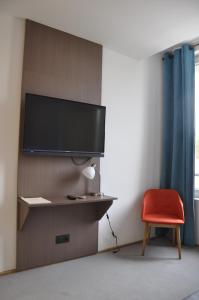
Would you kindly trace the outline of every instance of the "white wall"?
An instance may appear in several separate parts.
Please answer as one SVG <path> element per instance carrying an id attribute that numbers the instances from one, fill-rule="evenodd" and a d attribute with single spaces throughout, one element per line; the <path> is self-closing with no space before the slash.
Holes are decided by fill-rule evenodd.
<path id="1" fill-rule="evenodd" d="M 21 84 L 22 66 L 23 52 L 24 30 L 24 22 L 18 19 L 5 15 L 1 13 L 0 16 L 0 272 L 3 271 L 15 268 L 16 252 L 16 211 L 17 179 L 17 168 L 18 146 L 19 118 Z"/>
<path id="2" fill-rule="evenodd" d="M 120 245 L 141 240 L 143 236 L 143 226 L 140 220 L 141 204 L 142 195 L 145 190 L 159 185 L 161 136 L 161 101 L 162 97 L 161 68 L 161 55 L 156 55 L 145 61 L 137 61 L 104 48 L 103 53 L 102 99 L 102 104 L 107 107 L 106 131 L 106 141 L 105 158 L 101 159 L 101 190 L 106 194 L 114 195 L 119 198 L 112 206 L 109 211 L 113 227 L 118 235 Z M 99 250 L 105 249 L 114 246 L 114 241 L 110 232 L 106 218 L 103 218 L 100 223 L 99 230 Z"/>

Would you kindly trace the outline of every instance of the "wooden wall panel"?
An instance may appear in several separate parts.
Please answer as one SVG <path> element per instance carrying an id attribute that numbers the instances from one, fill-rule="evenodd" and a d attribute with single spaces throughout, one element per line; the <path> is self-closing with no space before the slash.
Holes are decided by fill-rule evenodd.
<path id="1" fill-rule="evenodd" d="M 95 104 L 101 104 L 101 83 L 102 61 L 102 46 L 91 42 L 57 30 L 28 20 L 26 24 L 22 88 L 21 123 L 20 148 L 22 144 L 23 130 L 23 117 L 25 93 L 30 93 L 90 103 Z M 71 163 L 71 159 L 66 157 L 48 157 L 24 155 L 19 151 L 18 193 L 25 196 L 46 195 L 50 196 L 55 194 L 60 195 L 71 193 L 75 187 L 78 193 L 86 193 L 85 179 L 80 174 L 81 168 L 75 166 Z M 94 190 L 99 191 L 100 179 L 96 177 L 95 186 L 91 185 Z M 99 158 L 94 160 L 97 164 L 99 169 Z"/>
<path id="2" fill-rule="evenodd" d="M 98 223 L 95 218 L 95 205 L 92 204 L 88 205 L 83 204 L 81 205 L 72 205 L 69 207 L 64 206 L 35 208 L 31 210 L 23 230 L 18 232 L 18 254 L 19 252 L 17 263 L 17 271 L 19 271 L 63 261 L 74 258 L 93 254 L 97 252 L 98 238 Z M 62 244 L 56 244 L 55 239 L 56 235 L 60 235 L 62 234 L 70 234 L 70 241 Z"/>
<path id="3" fill-rule="evenodd" d="M 37 156 L 26 155 L 21 152 L 21 148 L 23 135 L 23 118 L 25 93 L 30 93 L 59 98 L 73 100 L 95 104 L 101 104 L 101 87 L 102 65 L 102 46 L 49 27 L 27 20 L 26 25 L 22 87 L 21 120 L 18 172 L 18 195 L 27 196 L 62 196 L 71 193 L 85 193 L 89 191 L 99 191 L 100 187 L 100 180 L 97 175 L 93 182 L 88 182 L 81 174 L 82 167 L 78 167 L 74 165 L 69 157 Z M 27 237 L 27 233 L 20 232 L 18 235 L 17 257 L 18 265 L 18 269 L 20 269 L 19 263 L 24 252 L 19 249 L 26 249 Z M 97 231 L 97 225 L 94 224 L 90 233 L 90 239 L 96 241 Z M 83 234 L 84 225 L 77 231 L 79 235 Z M 99 170 L 99 158 L 91 160 L 96 163 Z M 54 258 L 55 263 L 58 256 L 55 249 Z M 30 233 L 35 237 L 33 242 L 37 242 L 36 234 Z M 97 252 L 97 245 L 95 241 L 95 252 Z M 78 236 L 75 233 L 75 238 L 77 243 Z M 65 259 L 69 258 L 66 252 Z M 93 252 L 93 248 L 88 253 Z"/>
<path id="4" fill-rule="evenodd" d="M 94 104 L 101 104 L 101 79 L 102 57 L 102 46 L 91 42 L 37 23 L 31 21 L 27 21 L 26 28 L 26 32 L 24 58 L 24 66 L 23 87 L 22 91 L 24 92 L 28 91 L 34 93 L 40 94 L 53 97 L 82 101 Z"/>

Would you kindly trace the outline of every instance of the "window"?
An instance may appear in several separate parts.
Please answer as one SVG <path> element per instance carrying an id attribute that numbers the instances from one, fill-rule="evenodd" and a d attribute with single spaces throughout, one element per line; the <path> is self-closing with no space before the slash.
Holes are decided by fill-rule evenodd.
<path id="1" fill-rule="evenodd" d="M 197 56 L 197 51 L 196 53 L 196 57 L 195 74 L 195 197 L 198 198 L 199 198 L 199 52 Z"/>

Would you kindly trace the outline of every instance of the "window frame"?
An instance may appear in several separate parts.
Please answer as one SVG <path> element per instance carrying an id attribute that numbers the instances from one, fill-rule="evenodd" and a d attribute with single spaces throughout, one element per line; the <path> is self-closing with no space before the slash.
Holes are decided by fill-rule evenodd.
<path id="1" fill-rule="evenodd" d="M 199 177 L 199 173 L 195 173 L 194 171 L 194 197 L 199 200 L 199 189 L 196 189 L 195 185 L 195 181 L 196 177 Z M 196 47 L 195 52 L 195 70 L 196 68 L 197 66 L 199 69 L 199 47 Z M 199 82 L 198 83 L 199 85 Z"/>

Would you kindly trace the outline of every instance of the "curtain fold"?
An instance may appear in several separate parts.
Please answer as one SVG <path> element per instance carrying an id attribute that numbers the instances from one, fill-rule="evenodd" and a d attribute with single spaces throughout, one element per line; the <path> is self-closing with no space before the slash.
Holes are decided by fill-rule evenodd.
<path id="1" fill-rule="evenodd" d="M 194 132 L 194 105 L 195 101 L 194 96 L 195 92 L 194 83 L 195 65 L 194 50 L 191 46 L 186 44 L 179 49 L 176 49 L 173 54 L 169 53 L 165 53 L 163 59 L 163 82 L 164 86 L 163 97 L 163 146 L 162 163 L 161 188 L 171 188 L 178 191 L 184 203 L 185 217 L 185 223 L 182 227 L 182 242 L 186 245 L 192 246 L 195 244 L 194 223 L 194 151 L 195 147 L 194 140 L 195 133 Z"/>

